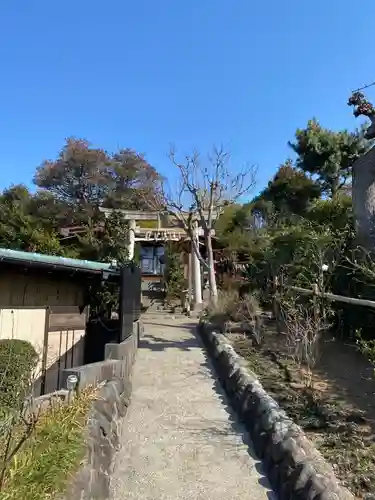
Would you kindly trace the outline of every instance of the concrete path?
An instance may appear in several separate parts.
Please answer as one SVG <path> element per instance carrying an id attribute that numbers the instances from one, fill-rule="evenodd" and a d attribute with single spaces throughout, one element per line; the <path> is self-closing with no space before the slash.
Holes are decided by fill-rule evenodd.
<path id="1" fill-rule="evenodd" d="M 145 333 L 137 357 L 134 374 L 132 403 L 122 426 L 122 449 L 117 455 L 111 487 L 111 500 L 137 499 L 142 500 L 154 499 L 163 500 L 224 500 L 247 499 L 258 500 L 274 497 L 268 487 L 268 483 L 261 471 L 260 463 L 254 458 L 246 443 L 246 437 L 241 426 L 234 420 L 208 362 L 203 348 L 195 333 L 195 324 L 184 317 L 175 318 L 157 314 L 145 316 Z"/>

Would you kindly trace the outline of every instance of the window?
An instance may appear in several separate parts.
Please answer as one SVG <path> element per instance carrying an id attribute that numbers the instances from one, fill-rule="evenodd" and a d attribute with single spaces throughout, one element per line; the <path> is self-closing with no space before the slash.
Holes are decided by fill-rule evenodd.
<path id="1" fill-rule="evenodd" d="M 165 265 L 160 263 L 160 257 L 164 255 L 165 251 L 164 247 L 158 246 L 142 246 L 140 254 L 141 254 L 141 272 L 145 274 L 156 274 L 158 275 L 163 274 Z"/>

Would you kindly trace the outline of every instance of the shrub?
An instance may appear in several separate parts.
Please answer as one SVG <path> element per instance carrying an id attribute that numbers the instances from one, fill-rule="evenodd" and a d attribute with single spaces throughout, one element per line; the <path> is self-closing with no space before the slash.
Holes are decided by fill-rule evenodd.
<path id="1" fill-rule="evenodd" d="M 36 366 L 38 358 L 36 351 L 29 341 L 17 339 L 5 339 L 0 341 L 0 408 L 13 408 L 19 405 L 23 400 L 31 384 L 32 373 Z"/>
<path id="2" fill-rule="evenodd" d="M 261 311 L 259 300 L 255 293 L 247 294 L 242 297 L 239 302 L 236 316 L 238 321 L 244 320 L 245 321 L 253 320 L 260 315 Z"/>
<path id="3" fill-rule="evenodd" d="M 219 292 L 217 304 L 208 309 L 207 313 L 210 318 L 219 322 L 234 321 L 232 322 L 253 321 L 260 313 L 260 309 L 259 302 L 256 296 L 248 294 L 241 298 L 240 297 L 238 291 L 233 289 L 231 290 Z"/>
<path id="4" fill-rule="evenodd" d="M 168 244 L 166 248 L 166 264 L 164 276 L 166 289 L 166 296 L 167 302 L 171 302 L 175 299 L 180 299 L 181 293 L 184 289 L 186 285 L 184 277 L 184 273 L 182 265 L 180 258 L 180 254 L 172 244 Z"/>
<path id="5" fill-rule="evenodd" d="M 11 432 L 11 449 L 16 451 L 8 454 L 7 460 L 0 461 L 0 468 L 5 466 L 4 480 L 0 487 L 0 500 L 48 500 L 65 497 L 64 493 L 72 476 L 79 467 L 85 452 L 85 427 L 95 393 L 91 389 L 83 392 L 69 405 L 54 405 L 40 414 L 30 434 L 22 434 L 26 429 L 22 424 L 14 426 Z M 6 445 L 0 441 L 0 457 Z"/>
<path id="6" fill-rule="evenodd" d="M 210 304 L 207 309 L 207 314 L 210 318 L 218 320 L 220 318 L 223 322 L 231 320 L 237 309 L 239 300 L 239 296 L 238 291 L 231 289 L 232 290 L 220 291 L 218 293 L 218 299 L 216 304 Z"/>

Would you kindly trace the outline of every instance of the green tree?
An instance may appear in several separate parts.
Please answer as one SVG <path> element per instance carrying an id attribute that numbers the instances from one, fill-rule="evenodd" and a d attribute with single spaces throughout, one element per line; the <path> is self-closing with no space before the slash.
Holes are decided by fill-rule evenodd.
<path id="1" fill-rule="evenodd" d="M 50 194 L 66 214 L 67 224 L 84 224 L 91 220 L 99 219 L 98 208 L 102 206 L 112 208 L 135 209 L 143 209 L 147 204 L 147 198 L 153 198 L 158 185 L 159 176 L 154 168 L 145 160 L 143 156 L 130 149 L 123 149 L 113 155 L 101 149 L 93 147 L 88 141 L 81 139 L 69 138 L 56 160 L 45 161 L 37 170 L 34 179 L 35 184 L 40 188 Z M 51 205 L 51 197 L 41 200 L 44 204 Z"/>
<path id="2" fill-rule="evenodd" d="M 289 142 L 289 145 L 297 155 L 296 166 L 304 172 L 316 177 L 317 181 L 321 187 L 322 192 L 328 196 L 334 197 L 340 190 L 351 179 L 351 169 L 354 161 L 371 147 L 372 142 L 365 139 L 363 130 L 352 132 L 344 130 L 338 132 L 322 127 L 316 119 L 312 119 L 307 124 L 306 128 L 302 129 L 297 129 L 294 142 Z"/>
<path id="3" fill-rule="evenodd" d="M 131 149 L 122 149 L 113 154 L 92 146 L 87 140 L 70 138 L 66 142 L 56 159 L 43 162 L 37 169 L 34 180 L 39 189 L 28 201 L 28 213 L 39 220 L 46 231 L 59 231 L 62 227 L 74 225 L 83 226 L 83 233 L 68 245 L 64 243 L 67 252 L 78 257 L 95 260 L 103 260 L 114 259 L 120 261 L 126 260 L 125 250 L 126 240 L 123 233 L 127 231 L 127 223 L 116 213 L 107 220 L 98 208 L 103 207 L 119 209 L 143 209 L 148 205 L 148 201 L 158 198 L 157 190 L 159 185 L 159 175 L 143 156 Z"/>
<path id="4" fill-rule="evenodd" d="M 53 230 L 57 231 L 62 227 L 69 225 L 74 221 L 74 206 L 70 205 L 67 203 L 58 199 L 50 192 L 42 190 L 38 190 L 30 199 L 28 205 L 28 210 L 30 215 L 39 220 L 42 225 L 48 230 Z"/>
<path id="5" fill-rule="evenodd" d="M 291 160 L 287 160 L 284 164 L 280 166 L 277 172 L 272 180 L 259 196 L 259 198 L 272 203 L 274 208 L 278 212 L 288 212 L 300 215 L 305 213 L 309 204 L 321 196 L 321 188 L 318 183 L 311 179 L 303 172 L 293 167 Z"/>
<path id="6" fill-rule="evenodd" d="M 121 212 L 112 212 L 105 222 L 102 232 L 93 231 L 91 226 L 85 235 L 79 238 L 80 250 L 80 257 L 82 258 L 104 262 L 115 262 L 119 265 L 126 263 L 128 259 L 127 240 L 128 242 L 128 221 L 125 220 Z M 112 310 L 118 309 L 119 297 L 119 288 L 116 283 L 106 282 L 104 284 L 96 285 L 91 289 L 90 304 L 93 309 L 110 317 Z"/>
<path id="7" fill-rule="evenodd" d="M 57 255 L 63 254 L 64 251 L 60 244 L 57 232 L 52 228 L 46 228 L 43 223 L 43 220 L 33 215 L 30 211 L 31 204 L 33 200 L 33 196 L 24 185 L 20 185 L 10 187 L 0 195 L 0 246 L 6 248 Z"/>
<path id="8" fill-rule="evenodd" d="M 310 205 L 306 213 L 306 218 L 313 223 L 322 227 L 330 228 L 333 230 L 347 230 L 354 229 L 352 202 L 352 198 L 344 193 L 341 193 L 332 199 L 318 199 Z"/>
<path id="9" fill-rule="evenodd" d="M 222 235 L 233 232 L 236 227 L 238 227 L 239 217 L 241 218 L 242 206 L 238 204 L 233 204 L 225 207 L 223 211 L 220 215 L 215 223 L 215 230 L 217 234 Z"/>
<path id="10" fill-rule="evenodd" d="M 110 179 L 110 188 L 104 201 L 104 206 L 109 208 L 132 209 L 140 210 L 146 209 L 151 205 L 155 205 L 159 184 L 161 177 L 154 168 L 146 160 L 144 156 L 131 149 L 122 149 L 110 157 L 108 172 Z"/>
<path id="11" fill-rule="evenodd" d="M 76 223 L 85 222 L 96 214 L 97 210 L 107 197 L 110 186 L 108 169 L 110 158 L 104 150 L 92 147 L 88 141 L 80 139 L 69 138 L 56 160 L 43 162 L 37 169 L 34 179 L 35 184 L 53 195 L 55 199 L 74 210 L 74 218 Z"/>
<path id="12" fill-rule="evenodd" d="M 166 298 L 167 302 L 172 302 L 173 300 L 181 298 L 181 294 L 187 285 L 184 275 L 183 264 L 182 266 L 180 251 L 177 245 L 173 242 L 168 242 L 165 249 L 166 260 L 166 264 L 164 273 L 164 277 L 166 289 Z"/>

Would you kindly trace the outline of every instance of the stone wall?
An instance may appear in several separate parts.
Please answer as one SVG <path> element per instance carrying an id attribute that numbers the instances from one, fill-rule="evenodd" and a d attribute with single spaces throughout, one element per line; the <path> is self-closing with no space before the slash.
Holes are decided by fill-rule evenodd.
<path id="1" fill-rule="evenodd" d="M 89 414 L 86 431 L 86 449 L 85 458 L 80 469 L 70 481 L 65 494 L 59 500 L 107 500 L 109 495 L 109 486 L 113 459 L 119 445 L 119 431 L 121 419 L 125 416 L 130 403 L 132 388 L 132 371 L 135 360 L 140 338 L 143 334 L 143 324 L 138 320 L 133 326 L 133 334 L 123 342 L 118 344 L 109 343 L 105 347 L 105 360 L 99 362 L 63 370 L 62 383 L 62 388 L 58 391 L 34 399 L 33 403 L 35 411 L 39 408 L 45 409 L 55 404 L 68 404 L 72 394 L 65 388 L 67 377 L 72 374 L 78 377 L 77 393 L 89 387 L 97 387 L 97 392 Z"/>
<path id="2" fill-rule="evenodd" d="M 119 447 L 120 424 L 122 419 L 126 414 L 130 403 L 131 389 L 131 380 L 116 378 L 104 383 L 100 388 L 94 401 L 88 418 L 86 442 L 87 449 L 84 463 L 69 485 L 64 500 L 107 500 L 109 496 L 109 489 L 114 457 Z"/>
<path id="3" fill-rule="evenodd" d="M 86 433 L 86 454 L 83 466 L 73 479 L 67 490 L 65 500 L 106 500 L 109 496 L 109 488 L 114 456 L 119 447 L 119 431 L 121 419 L 125 416 L 130 403 L 132 389 L 131 376 L 140 337 L 143 333 L 143 325 L 138 321 L 133 324 L 133 334 L 120 344 L 106 344 L 105 349 L 105 361 L 88 365 L 71 370 L 66 370 L 65 377 L 73 373 L 79 377 L 79 391 L 91 385 L 100 387 L 94 401 L 89 415 Z"/>
<path id="4" fill-rule="evenodd" d="M 214 366 L 235 410 L 245 425 L 251 436 L 255 451 L 260 459 L 262 459 L 271 484 L 280 499 L 353 500 L 353 496 L 347 490 L 340 486 L 334 475 L 332 467 L 328 464 L 300 429 L 265 391 L 254 373 L 247 369 L 247 362 L 235 352 L 225 336 L 214 332 L 209 324 L 202 323 L 199 328 L 204 343 L 212 358 Z"/>

